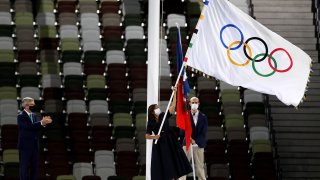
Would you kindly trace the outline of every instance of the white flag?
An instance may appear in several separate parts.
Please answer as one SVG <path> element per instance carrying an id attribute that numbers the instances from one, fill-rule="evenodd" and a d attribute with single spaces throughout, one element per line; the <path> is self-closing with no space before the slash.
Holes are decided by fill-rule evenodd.
<path id="1" fill-rule="evenodd" d="M 298 106 L 304 95 L 310 71 L 311 59 L 307 54 L 300 49 L 277 34 L 273 32 L 255 20 L 226 0 L 212 0 L 206 2 L 195 31 L 190 42 L 186 55 L 187 61 L 187 65 L 206 74 L 235 86 L 240 86 L 260 92 L 277 96 L 279 100 L 288 105 Z"/>

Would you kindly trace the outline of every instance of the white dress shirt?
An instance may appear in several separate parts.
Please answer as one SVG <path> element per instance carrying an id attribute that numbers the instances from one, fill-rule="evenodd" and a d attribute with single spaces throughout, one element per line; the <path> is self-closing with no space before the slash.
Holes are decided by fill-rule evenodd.
<path id="1" fill-rule="evenodd" d="M 196 127 L 198 119 L 199 111 L 195 112 L 197 113 L 192 113 L 193 120 Z"/>

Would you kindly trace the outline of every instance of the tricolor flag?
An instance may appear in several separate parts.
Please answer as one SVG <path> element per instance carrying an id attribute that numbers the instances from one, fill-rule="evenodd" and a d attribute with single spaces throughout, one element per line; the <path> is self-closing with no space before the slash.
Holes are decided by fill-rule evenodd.
<path id="1" fill-rule="evenodd" d="M 226 0 L 212 0 L 206 2 L 192 38 L 186 55 L 187 61 L 187 65 L 196 70 L 202 71 L 204 73 L 226 82 L 234 86 L 240 86 L 260 92 L 277 96 L 284 104 L 298 106 L 304 95 L 310 72 L 310 68 L 312 60 L 307 54 L 300 49 L 277 34 L 273 32 L 258 22 Z"/>
<path id="2" fill-rule="evenodd" d="M 187 108 L 187 97 L 190 90 L 189 84 L 188 83 L 186 74 L 185 70 L 183 70 L 182 75 L 182 77 L 176 77 L 179 79 L 177 92 L 177 96 L 176 117 L 176 123 L 179 128 L 185 131 L 186 146 L 186 150 L 188 150 L 191 142 L 191 138 L 192 130 L 189 111 Z M 183 65 L 183 55 L 181 43 L 180 29 L 178 27 L 177 40 L 177 49 L 176 47 L 177 55 L 177 72 L 180 72 L 181 68 L 185 68 Z"/>

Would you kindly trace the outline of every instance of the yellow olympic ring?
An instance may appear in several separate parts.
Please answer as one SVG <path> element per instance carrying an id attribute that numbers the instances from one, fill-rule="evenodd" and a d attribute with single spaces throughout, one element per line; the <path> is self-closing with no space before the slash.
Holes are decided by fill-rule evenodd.
<path id="1" fill-rule="evenodd" d="M 242 64 L 240 64 L 234 61 L 230 55 L 230 50 L 233 45 L 240 44 L 241 41 L 235 41 L 228 46 L 227 54 L 228 58 L 233 65 L 240 66 L 246 66 L 248 63 L 249 65 L 250 59 L 246 59 L 248 60 L 244 63 Z M 250 46 L 247 46 L 249 45 L 243 42 L 243 45 L 248 49 L 249 53 L 249 57 L 253 58 L 252 57 L 252 52 Z"/>

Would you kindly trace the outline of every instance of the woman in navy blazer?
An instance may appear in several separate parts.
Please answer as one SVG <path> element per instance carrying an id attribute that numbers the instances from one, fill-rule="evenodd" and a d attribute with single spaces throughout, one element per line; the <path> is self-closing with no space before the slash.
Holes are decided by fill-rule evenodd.
<path id="1" fill-rule="evenodd" d="M 19 128 L 18 148 L 19 150 L 19 164 L 20 168 L 19 172 L 20 180 L 26 180 L 28 179 L 33 180 L 37 180 L 38 168 L 38 163 L 39 141 L 39 131 L 47 124 L 52 122 L 51 116 L 45 116 L 39 121 L 36 116 L 32 111 L 34 109 L 35 105 L 34 99 L 29 97 L 25 97 L 22 101 L 22 107 L 25 109 L 19 113 L 17 117 L 17 121 Z M 30 167 L 30 172 L 29 170 Z"/>
<path id="2" fill-rule="evenodd" d="M 204 166 L 204 149 L 206 145 L 206 135 L 208 127 L 208 121 L 206 115 L 198 110 L 199 105 L 200 103 L 198 98 L 196 97 L 192 97 L 189 104 L 191 108 L 190 118 L 191 122 L 192 129 L 191 142 L 192 144 L 194 161 L 196 169 L 196 174 L 199 180 L 205 180 L 206 178 Z M 191 159 L 191 154 L 189 149 L 186 153 L 189 160 Z M 179 179 L 184 180 L 186 179 L 185 175 L 184 177 L 183 177 Z"/>

